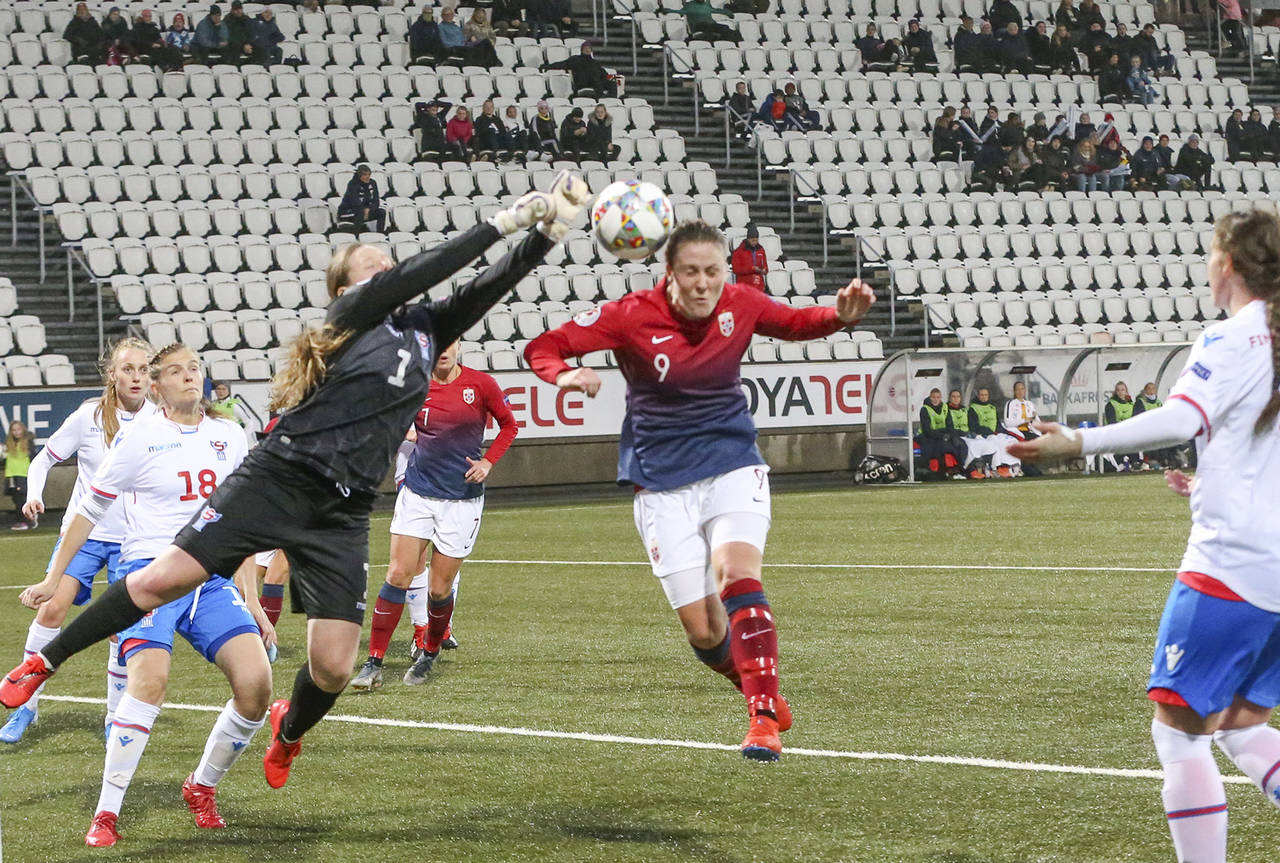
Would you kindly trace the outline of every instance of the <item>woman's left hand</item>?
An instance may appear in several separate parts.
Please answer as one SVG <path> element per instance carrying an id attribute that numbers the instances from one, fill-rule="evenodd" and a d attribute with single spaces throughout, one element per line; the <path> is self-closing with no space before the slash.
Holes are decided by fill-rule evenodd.
<path id="1" fill-rule="evenodd" d="M 849 284 L 839 290 L 836 295 L 836 313 L 839 320 L 846 324 L 853 324 L 860 320 L 870 308 L 875 298 L 874 292 L 870 285 L 863 283 L 860 279 L 854 278 Z"/>
<path id="2" fill-rule="evenodd" d="M 468 457 L 466 459 L 470 467 L 464 476 L 465 481 L 476 483 L 481 483 L 485 481 L 493 466 L 487 459 L 482 457 L 478 460 L 474 460 Z"/>
<path id="3" fill-rule="evenodd" d="M 56 582 L 52 583 L 43 581 L 25 589 L 19 596 L 20 602 L 29 609 L 37 609 L 54 596 Z"/>

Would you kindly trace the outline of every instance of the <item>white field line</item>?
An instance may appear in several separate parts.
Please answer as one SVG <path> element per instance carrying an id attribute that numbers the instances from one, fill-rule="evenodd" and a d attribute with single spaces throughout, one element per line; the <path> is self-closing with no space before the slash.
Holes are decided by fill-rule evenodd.
<path id="1" fill-rule="evenodd" d="M 765 569 L 897 570 L 1053 572 L 1093 572 L 1174 573 L 1174 567 L 1133 567 L 1111 566 L 1089 567 L 1082 566 L 1006 565 L 976 564 L 972 565 L 851 563 L 847 564 L 825 563 L 765 563 Z M 649 567 L 648 562 L 639 561 L 476 559 L 468 559 L 468 563 L 473 565 L 516 566 L 550 566 Z M 0 585 L 0 590 L 22 590 L 32 582 L 19 585 Z M 369 569 L 385 569 L 387 564 L 371 564 Z M 99 578 L 94 584 L 105 584 L 105 580 Z"/>
<path id="2" fill-rule="evenodd" d="M 407 728 L 460 733 L 538 738 L 624 745 L 736 752 L 738 745 L 700 741 L 634 737 L 619 735 L 452 723 L 441 723 L 332 714 L 325 717 L 326 721 L 382 727 Z M 850 751 L 786 747 L 785 755 L 847 760 L 903 762 L 1009 770 L 1038 773 L 1051 773 L 1145 779 L 1164 779 L 1160 770 L 1093 767 L 969 757 Z M 72 696 L 41 695 L 42 700 L 98 705 L 106 704 L 104 699 Z M 164 709 L 219 713 L 224 706 L 165 703 Z M 1224 782 L 1236 784 L 1252 784 L 1245 776 L 1226 776 Z"/>

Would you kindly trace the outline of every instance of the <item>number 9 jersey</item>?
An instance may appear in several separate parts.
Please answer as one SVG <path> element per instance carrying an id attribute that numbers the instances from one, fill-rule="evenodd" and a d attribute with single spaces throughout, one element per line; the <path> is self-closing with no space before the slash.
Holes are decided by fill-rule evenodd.
<path id="1" fill-rule="evenodd" d="M 159 413 L 135 421 L 120 431 L 90 485 L 91 493 L 100 500 L 112 500 L 124 508 L 125 532 L 121 550 L 121 561 L 153 559 L 163 551 L 224 479 L 240 464 L 247 452 L 247 442 L 242 428 L 228 420 L 206 415 L 197 426 L 180 425 Z"/>

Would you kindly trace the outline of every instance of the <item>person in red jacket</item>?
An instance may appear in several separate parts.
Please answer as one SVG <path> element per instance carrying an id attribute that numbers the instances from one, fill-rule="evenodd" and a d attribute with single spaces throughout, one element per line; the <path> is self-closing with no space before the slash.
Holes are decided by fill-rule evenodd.
<path id="1" fill-rule="evenodd" d="M 768 271 L 768 263 L 765 251 L 759 242 L 759 231 L 753 223 L 747 226 L 746 238 L 732 253 L 731 266 L 735 281 L 741 284 L 765 291 L 765 275 Z"/>

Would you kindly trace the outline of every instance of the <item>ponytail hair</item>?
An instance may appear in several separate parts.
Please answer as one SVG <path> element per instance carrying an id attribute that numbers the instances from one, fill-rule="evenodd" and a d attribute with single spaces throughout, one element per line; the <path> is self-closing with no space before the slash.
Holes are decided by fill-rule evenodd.
<path id="1" fill-rule="evenodd" d="M 109 446 L 118 432 L 120 426 L 118 412 L 120 402 L 111 373 L 117 363 L 119 355 L 125 351 L 133 349 L 141 350 L 149 359 L 154 349 L 147 341 L 136 337 L 125 337 L 111 345 L 99 362 L 99 368 L 104 384 L 103 392 L 99 399 L 94 415 L 99 427 L 103 431 L 105 445 Z"/>
<path id="2" fill-rule="evenodd" d="M 327 372 L 327 359 L 351 337 L 351 331 L 338 329 L 327 323 L 317 329 L 307 328 L 294 339 L 290 346 L 287 361 L 273 379 L 268 409 L 272 412 L 280 412 L 296 406 L 321 382 Z M 357 242 L 338 249 L 326 268 L 326 288 L 331 301 L 337 297 L 340 289 L 350 286 L 350 264 L 352 255 L 364 246 Z"/>
<path id="3" fill-rule="evenodd" d="M 673 267 L 681 249 L 686 244 L 706 242 L 717 244 L 727 255 L 728 248 L 726 238 L 720 230 L 699 218 L 680 222 L 671 232 L 665 244 L 665 258 L 668 269 Z"/>
<path id="4" fill-rule="evenodd" d="M 1230 258 L 1233 271 L 1239 275 L 1250 295 L 1265 301 L 1271 342 L 1273 376 L 1269 400 L 1255 423 L 1254 434 L 1261 434 L 1271 429 L 1280 413 L 1280 345 L 1280 219 L 1273 210 L 1255 210 L 1229 213 L 1220 218 L 1215 225 L 1213 243 Z"/>

